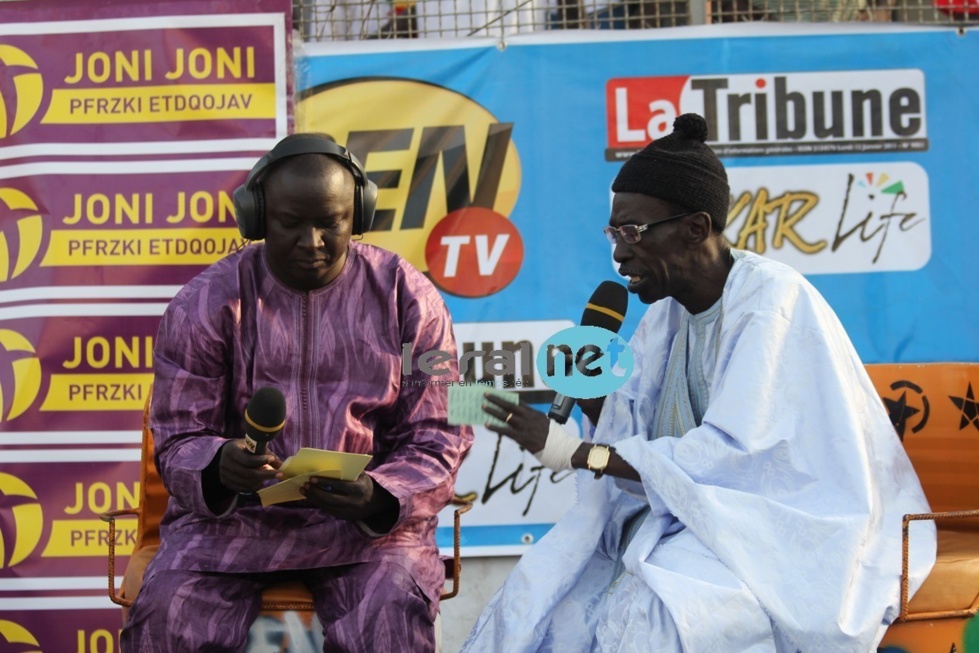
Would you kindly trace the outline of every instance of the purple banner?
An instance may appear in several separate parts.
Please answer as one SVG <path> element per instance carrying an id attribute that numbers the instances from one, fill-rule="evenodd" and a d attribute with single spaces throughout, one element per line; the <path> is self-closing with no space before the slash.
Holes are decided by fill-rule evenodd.
<path id="1" fill-rule="evenodd" d="M 65 596 L 63 594 L 49 598 L 50 605 L 72 606 L 61 609 L 0 611 L 0 651 L 39 651 L 63 653 L 117 653 L 121 651 L 119 638 L 122 622 L 122 609 L 116 606 L 101 609 L 84 605 L 97 605 L 103 601 L 94 598 Z M 301 653 L 323 650 L 321 628 L 315 619 L 311 622 L 308 614 L 289 612 L 261 615 L 251 627 L 244 653 Z M 52 628 L 52 624 L 58 624 L 58 628 Z M 103 603 L 111 605 L 106 598 Z"/>
<path id="2" fill-rule="evenodd" d="M 246 178 L 246 170 L 163 172 L 159 163 L 39 164 L 31 167 L 53 172 L 0 180 L 0 245 L 0 298 L 5 290 L 42 286 L 111 286 L 182 285 L 210 264 L 243 246 L 234 217 L 231 193 Z M 185 170 L 202 162 L 166 162 L 167 167 Z M 134 168 L 142 168 L 143 174 L 124 174 Z M 138 287 L 129 296 L 140 296 Z"/>
<path id="3" fill-rule="evenodd" d="M 106 653 L 120 650 L 121 610 L 106 598 L 109 526 L 98 517 L 105 511 L 134 509 L 139 503 L 142 413 L 152 382 L 154 341 L 165 304 L 189 279 L 243 244 L 235 222 L 231 195 L 261 154 L 288 133 L 291 123 L 291 0 L 169 0 L 34 0 L 0 3 L 0 651 L 52 651 Z M 114 536 L 117 579 L 123 575 L 136 538 L 137 518 L 120 517 Z"/>
<path id="4" fill-rule="evenodd" d="M 54 579 L 51 589 L 57 590 L 65 577 L 106 577 L 109 532 L 107 523 L 100 520 L 99 514 L 107 511 L 134 508 L 139 503 L 139 449 L 132 452 L 137 460 L 110 463 L 102 462 L 41 462 L 41 458 L 68 459 L 64 450 L 50 450 L 36 462 L 11 465 L 0 464 L 0 499 L 6 508 L 0 511 L 0 532 L 3 538 L 3 558 L 0 562 L 0 579 L 19 578 Z M 133 516 L 117 520 L 115 535 L 117 574 L 121 576 L 135 543 L 137 519 Z M 97 451 L 81 449 L 71 452 L 76 460 L 84 460 Z"/>
<path id="5" fill-rule="evenodd" d="M 99 609 L 95 607 L 86 609 L 0 610 L 0 651 L 36 651 L 70 653 L 116 653 L 120 652 L 119 637 L 122 625 L 122 608 L 112 605 L 107 598 L 103 601 L 111 607 Z M 47 601 L 52 605 L 97 604 L 104 602 L 94 599 L 62 595 L 52 596 Z"/>
<path id="6" fill-rule="evenodd" d="M 46 143 L 88 143 L 92 156 L 116 153 L 107 144 L 164 141 L 159 147 L 147 146 L 137 153 L 150 154 L 174 151 L 173 143 L 265 137 L 274 138 L 280 131 L 276 118 L 284 115 L 285 89 L 285 64 L 281 18 L 271 14 L 264 17 L 251 15 L 229 16 L 219 28 L 205 16 L 162 17 L 139 20 L 106 20 L 18 25 L 15 33 L 5 36 L 0 62 L 12 79 L 4 92 L 9 112 L 0 117 L 0 147 Z"/>
<path id="7" fill-rule="evenodd" d="M 134 305 L 65 305 L 64 312 L 75 311 L 82 314 L 4 320 L 0 333 L 0 389 L 2 393 L 0 424 L 6 432 L 38 431 L 141 430 L 141 414 L 152 380 L 152 352 L 159 321 L 158 315 L 134 315 L 137 309 L 147 308 L 162 312 L 162 304 Z M 0 446 L 5 437 L 0 433 Z"/>

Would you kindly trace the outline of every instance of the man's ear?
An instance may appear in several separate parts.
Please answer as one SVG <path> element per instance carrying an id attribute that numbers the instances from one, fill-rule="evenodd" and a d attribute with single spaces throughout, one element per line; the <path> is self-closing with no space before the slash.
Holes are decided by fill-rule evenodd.
<path id="1" fill-rule="evenodd" d="M 712 230 L 712 225 L 710 216 L 705 212 L 699 212 L 690 216 L 685 220 L 686 226 L 684 233 L 688 246 L 695 247 L 699 246 L 711 236 Z"/>

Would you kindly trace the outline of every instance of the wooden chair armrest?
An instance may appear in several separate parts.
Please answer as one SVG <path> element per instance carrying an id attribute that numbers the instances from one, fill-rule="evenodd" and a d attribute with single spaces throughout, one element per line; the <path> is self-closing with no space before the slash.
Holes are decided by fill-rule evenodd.
<path id="1" fill-rule="evenodd" d="M 461 539 L 461 515 L 469 511 L 473 506 L 472 501 L 462 501 L 457 498 L 453 500 L 452 504 L 459 506 L 454 512 L 453 536 L 452 589 L 448 591 L 444 591 L 441 596 L 441 600 L 447 600 L 456 596 L 459 591 L 459 587 L 461 571 L 460 541 Z"/>
<path id="2" fill-rule="evenodd" d="M 902 566 L 900 595 L 901 609 L 897 621 L 911 621 L 975 615 L 979 605 L 974 605 L 967 609 L 913 613 L 909 613 L 909 526 L 911 521 L 927 520 L 932 521 L 979 518 L 979 510 L 968 510 L 932 513 L 905 514 L 902 521 Z"/>
<path id="3" fill-rule="evenodd" d="M 132 508 L 109 511 L 100 514 L 100 519 L 109 524 L 108 543 L 108 594 L 111 601 L 116 604 L 127 608 L 132 605 L 132 600 L 121 597 L 117 594 L 115 584 L 115 521 L 117 517 L 130 515 L 141 516 L 141 508 Z"/>

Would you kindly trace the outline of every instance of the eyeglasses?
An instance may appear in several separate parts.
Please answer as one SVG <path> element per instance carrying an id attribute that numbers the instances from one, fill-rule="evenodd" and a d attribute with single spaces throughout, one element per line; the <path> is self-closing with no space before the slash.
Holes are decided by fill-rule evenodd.
<path id="1" fill-rule="evenodd" d="M 692 215 L 698 211 L 693 211 L 668 217 L 651 224 L 639 225 L 627 224 L 617 228 L 609 226 L 604 227 L 603 231 L 609 242 L 613 245 L 617 243 L 619 238 L 626 244 L 637 244 L 641 239 L 642 233 L 651 228 L 663 223 L 676 219 Z"/>

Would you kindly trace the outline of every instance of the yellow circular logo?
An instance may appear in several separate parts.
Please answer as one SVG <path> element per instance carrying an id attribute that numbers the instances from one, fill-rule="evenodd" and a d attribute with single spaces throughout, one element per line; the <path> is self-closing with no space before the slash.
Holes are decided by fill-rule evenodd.
<path id="1" fill-rule="evenodd" d="M 8 329 L 0 329 L 0 356 L 9 363 L 9 370 L 0 365 L 0 423 L 12 420 L 23 414 L 33 403 L 39 394 L 42 377 L 41 364 L 31 343 L 19 333 Z"/>
<path id="2" fill-rule="evenodd" d="M 11 644 L 18 644 L 29 645 L 35 647 L 39 647 L 39 643 L 33 635 L 25 628 L 14 622 L 0 619 L 0 642 Z M 41 653 L 40 648 L 24 648 L 17 653 Z M 4 651 L 13 651 L 14 649 L 6 647 L 2 647 Z"/>
<path id="3" fill-rule="evenodd" d="M 0 138 L 5 138 L 20 131 L 38 111 L 43 97 L 43 81 L 37 65 L 33 59 L 23 51 L 13 46 L 0 44 L 0 66 L 10 70 L 10 76 L 13 81 L 13 97 L 0 96 Z"/>
<path id="4" fill-rule="evenodd" d="M 43 516 L 42 509 L 33 490 L 19 478 L 5 473 L 0 473 L 0 495 L 5 506 L 14 505 L 9 510 L 13 517 L 13 542 L 4 541 L 5 533 L 0 530 L 0 568 L 11 567 L 25 560 L 36 547 L 40 540 L 43 526 Z M 17 499 L 29 499 L 34 501 L 22 501 L 18 503 Z"/>
<path id="5" fill-rule="evenodd" d="M 421 271 L 427 271 L 426 246 L 433 229 L 446 216 L 461 209 L 481 207 L 508 219 L 518 198 L 521 176 L 520 163 L 513 137 L 513 123 L 500 122 L 491 112 L 464 95 L 439 86 L 414 80 L 369 78 L 345 80 L 307 90 L 296 108 L 298 130 L 329 133 L 363 163 L 368 176 L 378 184 L 378 201 L 372 231 L 365 235 L 364 241 L 398 253 Z M 463 243 L 461 239 L 450 241 L 464 256 L 471 247 L 474 258 L 477 254 L 486 270 L 505 254 L 506 243 L 490 234 L 482 252 L 474 239 Z"/>
<path id="6" fill-rule="evenodd" d="M 8 281 L 22 274 L 38 256 L 42 245 L 43 233 L 43 221 L 36 204 L 29 196 L 18 189 L 9 188 L 0 188 L 0 217 L 5 225 L 16 225 L 17 239 L 8 238 L 8 229 L 0 230 L 0 282 Z M 15 212 L 23 217 L 7 218 L 7 214 Z M 27 211 L 29 215 L 21 215 Z"/>

